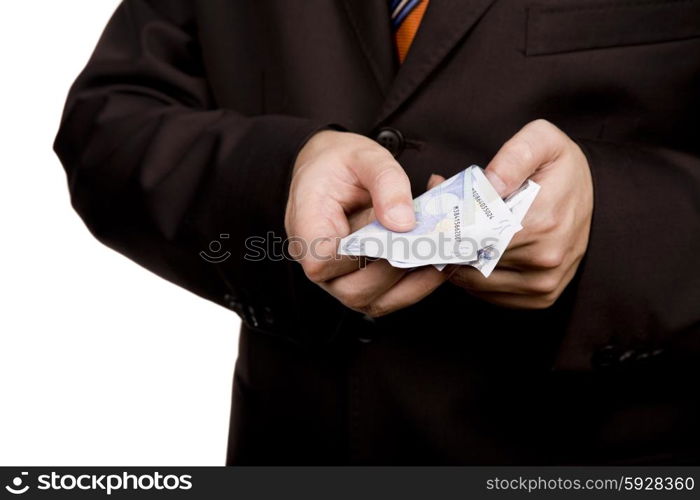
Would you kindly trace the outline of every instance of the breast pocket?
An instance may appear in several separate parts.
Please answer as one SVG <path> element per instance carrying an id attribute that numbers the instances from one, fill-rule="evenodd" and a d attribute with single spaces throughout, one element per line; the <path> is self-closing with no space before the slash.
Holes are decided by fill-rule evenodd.
<path id="1" fill-rule="evenodd" d="M 532 56 L 596 49 L 657 43 L 682 40 L 700 37 L 700 0 L 615 0 L 565 1 L 557 0 L 547 4 L 539 3 L 528 7 L 526 54 Z"/>

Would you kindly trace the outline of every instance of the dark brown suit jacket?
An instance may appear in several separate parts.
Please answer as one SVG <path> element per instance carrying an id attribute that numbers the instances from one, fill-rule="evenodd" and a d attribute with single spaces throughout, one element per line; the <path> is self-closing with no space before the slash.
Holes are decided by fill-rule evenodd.
<path id="1" fill-rule="evenodd" d="M 98 239 L 161 276 L 239 313 L 244 321 L 236 371 L 228 463 L 315 463 L 442 464 L 700 462 L 700 413 L 697 387 L 691 383 L 700 365 L 700 0 L 432 0 L 408 58 L 399 69 L 393 54 L 386 0 L 125 0 L 114 15 L 87 66 L 71 90 L 55 147 L 66 169 L 75 208 Z M 594 177 L 595 203 L 589 249 L 575 279 L 555 306 L 543 311 L 503 310 L 479 301 L 449 283 L 418 305 L 373 322 L 346 309 L 306 279 L 299 265 L 285 260 L 244 260 L 246 237 L 284 234 L 283 219 L 291 165 L 300 146 L 317 129 L 333 124 L 374 137 L 381 126 L 404 139 L 391 145 L 419 195 L 432 172 L 448 176 L 473 163 L 485 165 L 502 143 L 527 122 L 540 117 L 553 121 L 583 147 Z M 234 255 L 217 265 L 198 255 L 217 239 Z"/>

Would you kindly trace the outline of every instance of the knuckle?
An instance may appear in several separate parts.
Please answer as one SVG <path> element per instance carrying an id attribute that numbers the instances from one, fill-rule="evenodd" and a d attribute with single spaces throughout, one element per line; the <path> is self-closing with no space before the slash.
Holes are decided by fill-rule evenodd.
<path id="1" fill-rule="evenodd" d="M 385 315 L 391 312 L 387 308 L 380 304 L 375 302 L 367 304 L 363 307 L 363 312 L 367 315 L 373 318 L 377 318 Z"/>
<path id="2" fill-rule="evenodd" d="M 561 149 L 561 146 L 568 137 L 556 126 L 547 120 L 543 119 L 538 119 L 530 123 L 532 131 L 547 148 L 551 150 L 556 150 Z"/>
<path id="3" fill-rule="evenodd" d="M 559 280 L 557 275 L 551 273 L 539 278 L 532 283 L 532 291 L 536 294 L 540 296 L 540 298 L 548 296 L 555 293 L 557 289 L 559 284 Z"/>
<path id="4" fill-rule="evenodd" d="M 560 267 L 564 262 L 565 257 L 563 252 L 557 249 L 550 249 L 550 250 L 539 252 L 533 259 L 533 264 L 537 267 L 545 269 L 555 269 Z"/>
<path id="5" fill-rule="evenodd" d="M 353 290 L 341 294 L 339 298 L 344 305 L 349 308 L 358 311 L 365 312 L 369 305 L 366 294 Z"/>
<path id="6" fill-rule="evenodd" d="M 539 118 L 530 122 L 526 127 L 536 131 L 543 132 L 550 132 L 556 128 L 551 122 L 543 118 Z"/>
<path id="7" fill-rule="evenodd" d="M 520 162 L 524 163 L 528 163 L 532 161 L 535 156 L 533 146 L 531 142 L 523 137 L 513 138 L 509 148 L 512 155 Z"/>
<path id="8" fill-rule="evenodd" d="M 552 305 L 539 298 L 537 299 L 533 299 L 532 301 L 525 305 L 524 309 L 535 310 L 543 310 L 548 308 Z"/>
<path id="9" fill-rule="evenodd" d="M 504 161 L 507 165 L 518 165 L 531 162 L 534 157 L 534 153 L 533 148 L 530 142 L 521 137 L 516 137 L 507 142 L 502 152 Z M 499 172 L 499 174 L 505 181 L 509 174 L 507 170 L 506 172 Z"/>
<path id="10" fill-rule="evenodd" d="M 373 181 L 375 187 L 393 187 L 399 182 L 404 182 L 407 178 L 405 172 L 395 163 L 393 159 L 386 159 L 376 164 L 375 169 L 375 173 Z"/>
<path id="11" fill-rule="evenodd" d="M 546 295 L 532 297 L 528 300 L 520 305 L 520 309 L 533 310 L 542 310 L 547 309 L 554 305 L 558 296 L 554 294 L 548 294 Z"/>
<path id="12" fill-rule="evenodd" d="M 558 292 L 551 292 L 551 293 L 544 295 L 538 299 L 537 303 L 538 309 L 545 309 L 549 308 L 554 305 L 559 296 Z"/>
<path id="13" fill-rule="evenodd" d="M 319 283 L 323 282 L 328 279 L 327 272 L 327 266 L 321 261 L 314 259 L 307 259 L 302 262 L 302 267 L 307 278 L 311 281 L 315 283 Z"/>
<path id="14" fill-rule="evenodd" d="M 287 230 L 287 234 L 292 236 L 288 236 L 287 251 L 289 255 L 293 260 L 297 261 L 301 261 L 304 255 L 303 248 L 301 243 L 291 230 Z M 304 266 L 304 262 L 302 262 L 302 265 L 306 271 L 306 269 Z"/>
<path id="15" fill-rule="evenodd" d="M 344 305 L 350 309 L 367 314 L 369 315 L 367 311 L 367 305 L 365 301 L 359 298 L 355 297 L 347 297 L 341 301 Z"/>

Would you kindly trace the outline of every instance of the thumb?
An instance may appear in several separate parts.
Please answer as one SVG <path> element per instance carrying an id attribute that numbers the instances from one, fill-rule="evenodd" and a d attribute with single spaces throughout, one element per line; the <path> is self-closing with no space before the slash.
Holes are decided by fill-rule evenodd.
<path id="1" fill-rule="evenodd" d="M 359 157 L 353 168 L 361 185 L 369 191 L 374 211 L 380 223 L 391 231 L 403 232 L 411 230 L 415 225 L 415 216 L 409 178 L 401 166 L 389 155 L 378 162 L 376 154 L 369 154 Z"/>
<path id="2" fill-rule="evenodd" d="M 503 145 L 483 172 L 501 197 L 505 197 L 517 189 L 541 167 L 550 163 L 560 156 L 566 145 L 568 138 L 562 131 L 552 124 L 544 120 L 537 120 L 528 124 Z"/>

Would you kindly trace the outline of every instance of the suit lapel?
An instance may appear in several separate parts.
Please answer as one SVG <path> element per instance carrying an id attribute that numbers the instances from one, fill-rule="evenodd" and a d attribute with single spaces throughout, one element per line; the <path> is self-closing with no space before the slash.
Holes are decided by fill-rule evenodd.
<path id="1" fill-rule="evenodd" d="M 434 70 L 478 20 L 495 0 L 431 0 L 415 38 L 406 58 L 392 83 L 376 121 L 378 123 L 386 119 L 404 102 L 411 96 L 420 85 Z M 365 3 L 358 0 L 354 3 Z"/>
<path id="2" fill-rule="evenodd" d="M 394 57 L 388 0 L 341 0 L 349 20 L 352 29 L 374 75 L 378 85 L 383 95 L 387 93 L 394 77 L 397 68 Z"/>

